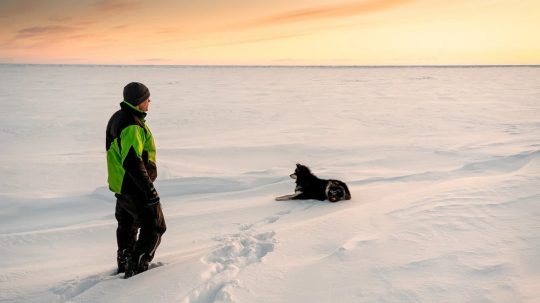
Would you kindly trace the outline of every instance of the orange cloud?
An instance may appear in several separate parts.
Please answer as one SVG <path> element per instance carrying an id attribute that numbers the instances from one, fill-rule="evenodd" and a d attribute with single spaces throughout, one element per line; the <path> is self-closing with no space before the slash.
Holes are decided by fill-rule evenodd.
<path id="1" fill-rule="evenodd" d="M 365 14 L 377 11 L 385 10 L 400 5 L 416 0 L 374 0 L 376 1 L 364 2 L 366 1 L 343 4 L 323 6 L 299 10 L 292 11 L 258 20 L 240 25 L 234 27 L 240 27 L 263 26 L 295 22 L 307 21 L 315 19 L 323 19 L 340 18 Z"/>
<path id="2" fill-rule="evenodd" d="M 271 35 L 261 36 L 263 37 L 241 39 L 211 44 L 206 44 L 191 46 L 183 47 L 178 50 L 184 50 L 199 49 L 226 46 L 238 45 L 243 44 L 247 44 L 270 41 L 294 38 L 312 35 L 317 33 L 317 32 L 337 29 L 346 28 L 353 26 L 358 26 L 362 24 L 356 23 L 355 24 L 335 25 L 322 26 L 310 27 L 305 28 L 301 31 L 288 31 Z"/>
<path id="3" fill-rule="evenodd" d="M 388 9 L 416 0 L 373 0 L 371 1 L 365 1 L 334 5 L 327 5 L 298 10 L 291 11 L 249 22 L 220 28 L 220 30 L 228 30 L 251 29 L 255 27 L 267 26 L 306 21 L 325 19 L 336 19 L 351 16 L 355 16 Z M 353 24 L 347 24 L 316 26 L 305 28 L 301 32 L 285 32 L 254 38 L 248 38 L 240 40 L 228 41 L 220 43 L 206 44 L 181 48 L 182 50 L 206 48 L 254 43 L 292 38 L 315 34 L 316 32 L 361 25 L 358 23 Z M 170 32 L 162 32 L 167 34 Z"/>
<path id="4" fill-rule="evenodd" d="M 197 46 L 185 47 L 179 49 L 181 50 L 197 49 L 206 48 L 224 46 L 229 46 L 234 45 L 245 44 L 275 40 L 279 40 L 283 39 L 294 38 L 309 35 L 309 33 L 292 33 L 290 34 L 283 34 L 279 35 L 269 36 L 258 38 L 247 39 L 231 41 L 220 43 L 201 45 Z"/>
<path id="5" fill-rule="evenodd" d="M 115 12 L 131 10 L 138 8 L 139 5 L 137 3 L 133 3 L 128 1 L 116 0 L 102 0 L 95 2 L 94 5 L 96 7 L 101 11 L 106 12 Z"/>
<path id="6" fill-rule="evenodd" d="M 67 26 L 51 25 L 46 26 L 38 26 L 27 28 L 22 29 L 17 32 L 16 38 L 30 38 L 46 36 L 53 34 L 53 35 L 62 34 L 69 34 L 74 32 L 78 29 L 71 27 Z"/>
<path id="7" fill-rule="evenodd" d="M 65 23 L 70 22 L 74 19 L 70 17 L 65 17 L 53 16 L 55 17 L 51 17 L 48 19 L 52 22 L 59 23 Z"/>
<path id="8" fill-rule="evenodd" d="M 46 24 L 23 28 L 12 32 L 10 38 L 6 38 L 4 41 L 0 41 L 0 46 L 5 49 L 31 49 L 42 48 L 68 41 L 74 44 L 84 41 L 97 41 L 99 35 L 85 31 L 83 27 L 75 25 L 63 24 L 61 25 L 48 23 Z"/>

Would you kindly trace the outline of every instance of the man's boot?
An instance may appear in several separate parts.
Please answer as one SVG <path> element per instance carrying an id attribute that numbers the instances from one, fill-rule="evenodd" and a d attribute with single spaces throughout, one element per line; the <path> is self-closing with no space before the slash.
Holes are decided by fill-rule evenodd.
<path id="1" fill-rule="evenodd" d="M 125 277 L 126 279 L 145 271 L 148 270 L 149 266 L 149 259 L 145 253 L 142 254 L 138 256 L 133 255 L 130 259 L 129 257 L 128 260 L 125 273 Z"/>
<path id="2" fill-rule="evenodd" d="M 123 249 L 123 250 L 120 251 L 119 249 L 117 252 L 117 261 L 118 269 L 117 274 L 124 273 L 126 270 L 127 263 L 130 258 L 130 255 L 127 249 Z"/>

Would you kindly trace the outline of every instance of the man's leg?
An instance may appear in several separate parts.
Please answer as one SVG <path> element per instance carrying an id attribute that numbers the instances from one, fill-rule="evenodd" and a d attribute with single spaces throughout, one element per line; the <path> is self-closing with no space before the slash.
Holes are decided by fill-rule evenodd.
<path id="1" fill-rule="evenodd" d="M 116 233 L 117 237 L 117 254 L 118 274 L 126 271 L 126 264 L 133 252 L 137 234 L 137 227 L 135 223 L 135 219 L 126 206 L 130 202 L 118 194 L 117 199 L 115 214 L 118 224 Z"/>
<path id="2" fill-rule="evenodd" d="M 156 250 L 160 243 L 162 234 L 166 231 L 166 227 L 160 203 L 149 207 L 141 205 L 139 209 L 140 232 L 139 237 L 135 245 L 134 252 L 132 260 L 136 267 L 134 274 L 142 272 L 148 269 L 149 264 L 153 258 Z"/>

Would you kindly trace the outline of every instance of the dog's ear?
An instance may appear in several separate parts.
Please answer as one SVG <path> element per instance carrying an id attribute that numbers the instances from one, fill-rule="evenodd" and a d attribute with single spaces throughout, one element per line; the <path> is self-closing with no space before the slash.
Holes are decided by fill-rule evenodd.
<path id="1" fill-rule="evenodd" d="M 344 188 L 345 191 L 345 195 L 344 199 L 346 200 L 350 200 L 351 198 L 351 194 L 348 187 L 345 182 L 340 181 L 340 185 Z"/>
<path id="2" fill-rule="evenodd" d="M 302 166 L 302 165 L 298 163 L 296 164 L 297 168 L 298 168 Z"/>

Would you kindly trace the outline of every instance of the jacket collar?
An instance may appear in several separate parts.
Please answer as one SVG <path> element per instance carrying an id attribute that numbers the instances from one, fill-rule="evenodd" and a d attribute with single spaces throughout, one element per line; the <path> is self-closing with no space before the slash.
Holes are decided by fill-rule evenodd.
<path id="1" fill-rule="evenodd" d="M 124 101 L 120 103 L 120 106 L 122 110 L 132 114 L 139 118 L 143 119 L 146 117 L 147 113 L 141 111 L 136 107 L 132 105 L 127 102 Z"/>

